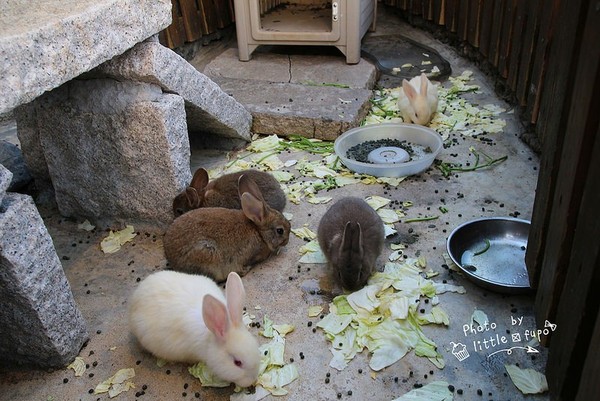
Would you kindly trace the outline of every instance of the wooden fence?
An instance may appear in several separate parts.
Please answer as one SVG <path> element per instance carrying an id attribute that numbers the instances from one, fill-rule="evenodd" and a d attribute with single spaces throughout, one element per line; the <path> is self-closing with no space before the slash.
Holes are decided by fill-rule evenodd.
<path id="1" fill-rule="evenodd" d="M 235 21 L 234 14 L 233 0 L 172 0 L 172 24 L 159 34 L 159 39 L 162 44 L 170 48 L 177 48 L 188 42 L 193 42 L 198 40 L 203 36 L 211 34 L 229 26 Z"/>
<path id="2" fill-rule="evenodd" d="M 509 95 L 521 108 L 524 120 L 534 125 L 538 119 L 542 90 L 548 65 L 549 45 L 554 28 L 554 22 L 559 1 L 511 0 L 383 0 L 384 4 L 405 11 L 408 21 L 421 19 L 443 29 L 462 44 L 467 44 L 471 47 L 468 52 L 484 64 L 484 68 L 497 73 Z"/>

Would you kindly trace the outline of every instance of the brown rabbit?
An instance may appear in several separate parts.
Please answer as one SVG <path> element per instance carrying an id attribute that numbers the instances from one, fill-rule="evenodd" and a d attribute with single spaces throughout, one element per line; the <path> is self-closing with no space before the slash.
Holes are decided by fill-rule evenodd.
<path id="1" fill-rule="evenodd" d="M 172 269 L 183 272 L 204 274 L 213 278 L 219 282 L 224 281 L 229 273 L 233 271 L 243 275 L 256 264 L 266 259 L 288 243 L 290 230 L 290 223 L 280 212 L 270 207 L 265 201 L 257 184 L 245 174 L 239 177 L 239 197 L 241 201 L 241 210 L 217 207 L 195 209 L 177 218 L 166 231 L 164 238 L 164 251 Z"/>
<path id="2" fill-rule="evenodd" d="M 174 198 L 173 205 L 173 213 L 177 217 L 191 210 L 203 207 L 222 207 L 230 209 L 241 209 L 240 198 L 238 194 L 238 180 L 241 175 L 246 175 L 254 181 L 260 189 L 269 206 L 281 212 L 284 208 L 286 204 L 286 196 L 277 180 L 269 173 L 251 169 L 224 175 L 209 182 L 209 177 L 207 171 L 203 168 L 197 169 L 189 186 L 181 193 Z"/>
<path id="3" fill-rule="evenodd" d="M 382 250 L 385 236 L 383 223 L 379 215 L 364 200 L 354 197 L 345 197 L 333 204 L 322 217 L 318 229 L 318 239 L 320 246 L 335 274 L 344 288 L 351 291 L 359 290 L 366 284 L 369 278 L 376 269 L 376 261 Z"/>

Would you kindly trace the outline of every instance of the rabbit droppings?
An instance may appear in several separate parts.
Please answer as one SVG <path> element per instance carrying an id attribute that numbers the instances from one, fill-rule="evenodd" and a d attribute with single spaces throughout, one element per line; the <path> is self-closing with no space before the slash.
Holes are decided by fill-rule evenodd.
<path id="1" fill-rule="evenodd" d="M 202 168 L 197 169 L 189 186 L 181 193 L 176 196 L 173 201 L 173 214 L 177 217 L 191 210 L 203 207 L 222 207 L 230 209 L 241 209 L 241 203 L 238 194 L 238 180 L 241 175 L 246 175 L 254 181 L 260 189 L 269 206 L 281 212 L 284 208 L 286 204 L 286 196 L 277 180 L 269 173 L 251 169 L 223 175 L 209 182 L 209 177 L 207 171 Z"/>
<path id="2" fill-rule="evenodd" d="M 321 218 L 318 229 L 318 242 L 335 274 L 344 288 L 351 291 L 361 289 L 367 282 L 369 278 L 376 269 L 376 261 L 382 250 L 385 236 L 383 223 L 379 215 L 362 199 L 354 197 L 345 197 L 333 204 Z"/>
<path id="3" fill-rule="evenodd" d="M 433 116 L 437 112 L 438 104 L 438 94 L 437 87 L 430 82 L 426 75 L 424 73 L 411 79 L 410 82 L 404 79 L 398 97 L 398 105 L 403 119 L 405 123 L 413 123 L 425 126 L 430 122 Z"/>
<path id="4" fill-rule="evenodd" d="M 217 207 L 196 209 L 177 217 L 166 231 L 163 242 L 165 255 L 172 269 L 185 272 L 203 274 L 213 278 L 218 282 L 224 281 L 228 274 L 233 271 L 243 275 L 254 265 L 266 259 L 288 243 L 290 230 L 290 223 L 281 213 L 268 205 L 256 183 L 246 175 L 240 175 L 239 180 L 239 195 L 242 210 L 229 209 Z"/>
<path id="5" fill-rule="evenodd" d="M 248 387 L 256 382 L 259 368 L 260 356 L 258 341 L 247 329 L 242 320 L 245 292 L 241 278 L 234 272 L 228 276 L 226 286 L 226 297 L 215 282 L 207 277 L 170 271 L 160 271 L 149 276 L 141 282 L 130 298 L 128 310 L 130 330 L 142 347 L 157 357 L 174 362 L 196 363 L 202 360 L 221 379 L 230 381 L 242 387 Z"/>

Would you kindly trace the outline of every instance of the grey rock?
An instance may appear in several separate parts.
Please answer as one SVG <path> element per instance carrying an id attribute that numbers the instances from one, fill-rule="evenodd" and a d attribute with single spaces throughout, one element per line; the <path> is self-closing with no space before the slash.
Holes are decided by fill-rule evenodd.
<path id="1" fill-rule="evenodd" d="M 32 179 L 32 177 L 23 158 L 21 150 L 15 145 L 7 141 L 0 140 L 0 163 L 10 170 L 13 175 L 11 183 L 7 190 L 12 191 L 16 191 L 27 185 Z"/>
<path id="2" fill-rule="evenodd" d="M 52 240 L 30 196 L 13 193 L 7 193 L 0 206 L 0 287 L 0 297 L 2 304 L 0 311 L 0 360 L 3 365 L 27 365 L 43 367 L 63 367 L 73 360 L 88 337 L 85 322 L 73 298 L 72 292 L 54 248 Z"/>
<path id="3" fill-rule="evenodd" d="M 5 194 L 11 183 L 13 175 L 11 171 L 6 168 L 1 164 L 0 165 L 0 205 L 2 202 L 3 197 L 4 199 Z"/>
<path id="4" fill-rule="evenodd" d="M 192 179 L 189 166 L 190 152 L 183 99 L 176 95 L 163 93 L 160 87 L 152 84 L 115 81 L 111 79 L 88 80 L 73 80 L 36 100 L 36 117 L 38 122 L 39 140 L 56 195 L 56 200 L 60 213 L 65 216 L 89 218 L 99 225 L 150 223 L 159 226 L 172 221 L 171 200 Z"/>
<path id="5" fill-rule="evenodd" d="M 37 109 L 37 102 L 35 101 L 17 107 L 14 111 L 15 118 L 17 122 L 17 134 L 25 162 L 35 182 L 36 188 L 42 199 L 54 199 L 54 192 L 44 152 L 40 143 L 38 126 Z"/>
<path id="6" fill-rule="evenodd" d="M 0 63 L 0 113 L 7 112 L 20 105 L 31 101 L 46 91 L 51 90 L 110 59 L 165 28 L 171 23 L 171 0 L 80 0 L 76 1 L 50 0 L 37 0 L 34 7 L 29 0 L 14 0 L 2 3 L 2 23 L 0 27 L 0 53 L 10 56 L 7 62 Z"/>
<path id="7" fill-rule="evenodd" d="M 226 93 L 211 79 L 197 70 L 184 59 L 171 50 L 154 41 L 149 41 L 138 44 L 121 56 L 116 57 L 97 68 L 91 73 L 109 76 L 121 80 L 129 80 L 152 83 L 160 86 L 164 91 L 180 95 L 185 101 L 188 129 L 192 132 L 207 133 L 222 137 L 247 141 L 251 139 L 250 128 L 252 121 L 252 116 L 242 105 Z"/>

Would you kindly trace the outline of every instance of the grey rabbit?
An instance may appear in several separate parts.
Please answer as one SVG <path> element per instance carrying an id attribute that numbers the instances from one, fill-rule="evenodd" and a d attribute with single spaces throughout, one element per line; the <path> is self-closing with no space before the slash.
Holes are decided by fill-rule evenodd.
<path id="1" fill-rule="evenodd" d="M 238 180 L 241 175 L 246 175 L 256 183 L 267 203 L 272 208 L 281 212 L 284 208 L 286 204 L 286 196 L 277 180 L 269 173 L 251 169 L 223 175 L 209 182 L 208 172 L 203 168 L 197 169 L 189 186 L 181 193 L 176 196 L 173 201 L 173 214 L 177 217 L 191 210 L 203 207 L 221 207 L 231 209 L 241 209 L 240 197 L 238 195 Z"/>
<path id="2" fill-rule="evenodd" d="M 360 289 L 366 284 L 369 278 L 376 269 L 376 261 L 382 250 L 385 236 L 383 222 L 375 210 L 362 199 L 355 197 L 344 197 L 332 205 L 323 216 L 320 221 L 318 229 L 318 239 L 320 247 L 339 280 L 343 288 L 352 291 Z"/>

